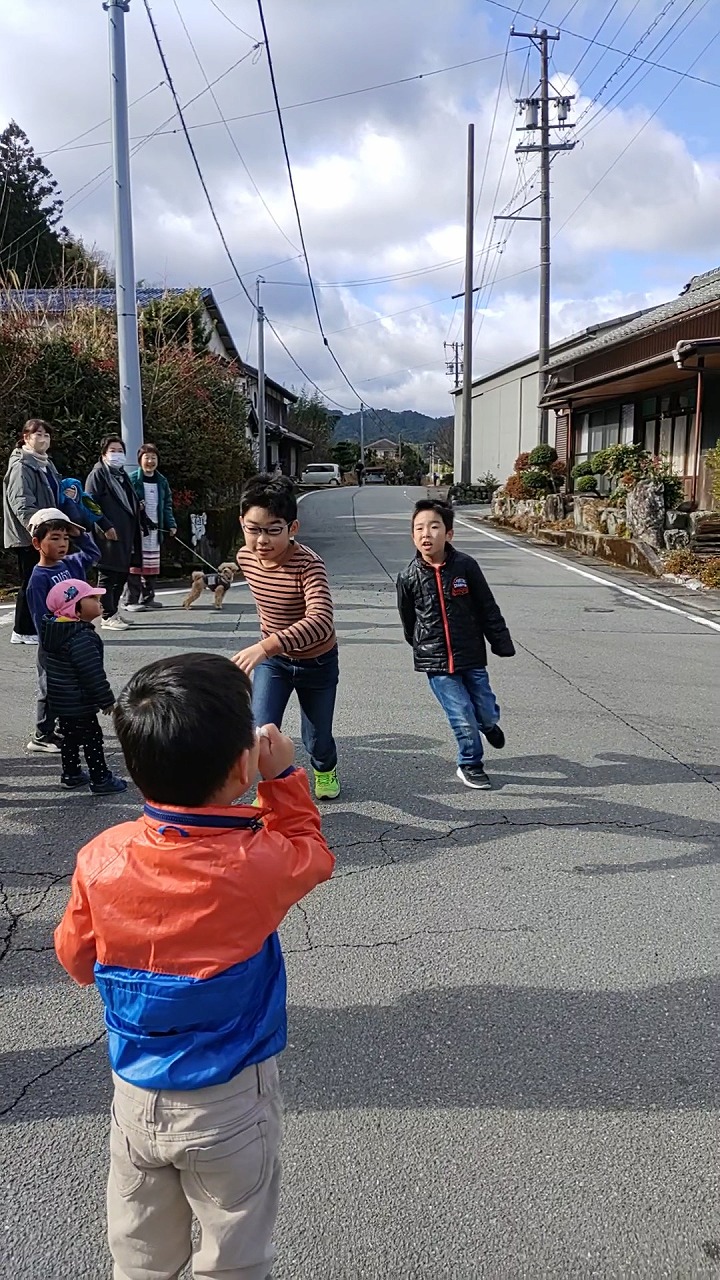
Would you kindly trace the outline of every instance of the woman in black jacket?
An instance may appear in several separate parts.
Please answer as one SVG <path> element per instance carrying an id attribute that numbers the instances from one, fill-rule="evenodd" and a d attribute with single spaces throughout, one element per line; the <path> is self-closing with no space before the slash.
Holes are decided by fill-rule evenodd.
<path id="1" fill-rule="evenodd" d="M 132 566 L 141 568 L 143 521 L 141 505 L 126 469 L 126 456 L 122 437 L 110 434 L 101 442 L 100 459 L 87 478 L 86 489 L 99 505 L 104 517 L 113 525 L 102 544 L 97 583 L 104 588 L 102 627 L 113 630 L 126 630 L 131 624 L 122 619 L 119 613 L 120 601 Z"/>

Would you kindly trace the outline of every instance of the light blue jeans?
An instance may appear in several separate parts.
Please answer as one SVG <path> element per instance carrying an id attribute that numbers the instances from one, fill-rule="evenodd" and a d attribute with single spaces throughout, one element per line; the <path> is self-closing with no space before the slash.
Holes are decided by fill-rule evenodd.
<path id="1" fill-rule="evenodd" d="M 432 691 L 445 712 L 456 739 L 458 747 L 458 766 L 464 767 L 482 764 L 484 752 L 481 729 L 490 728 L 500 721 L 500 708 L 490 684 L 486 668 L 474 668 L 455 674 L 441 674 L 428 676 Z"/>

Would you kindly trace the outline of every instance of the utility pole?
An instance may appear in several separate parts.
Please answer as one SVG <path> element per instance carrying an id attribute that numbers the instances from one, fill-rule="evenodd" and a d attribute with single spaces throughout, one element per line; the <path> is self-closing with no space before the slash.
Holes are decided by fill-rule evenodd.
<path id="1" fill-rule="evenodd" d="M 364 425 L 364 405 L 361 401 L 360 408 L 360 420 L 359 424 L 360 436 L 360 460 L 364 467 L 365 459 Z"/>
<path id="2" fill-rule="evenodd" d="M 256 283 L 256 290 L 258 366 L 258 404 L 257 408 L 258 424 L 258 467 L 260 472 L 265 473 L 267 466 L 266 423 L 265 368 L 264 337 L 264 310 L 261 304 L 261 284 L 265 282 L 262 277 L 258 277 Z"/>
<path id="3" fill-rule="evenodd" d="M 462 344 L 456 341 L 455 343 L 444 343 L 446 370 L 449 376 L 453 377 L 456 391 L 460 384 L 460 375 L 462 368 L 460 357 L 460 352 L 462 349 Z M 450 352 L 450 356 L 448 358 L 448 352 Z"/>
<path id="4" fill-rule="evenodd" d="M 111 109 L 112 161 L 114 192 L 115 261 L 117 328 L 121 431 L 129 466 L 135 468 L 137 453 L 143 442 L 143 422 L 133 235 L 130 172 L 125 16 L 129 8 L 129 0 L 106 0 L 103 6 L 108 15 Z"/>
<path id="5" fill-rule="evenodd" d="M 474 124 L 470 123 L 468 128 L 467 184 L 466 203 L 466 248 L 464 304 L 464 343 L 461 442 L 461 483 L 468 485 L 471 481 L 472 378 L 473 311 L 474 245 L 474 163 L 475 159 Z"/>
<path id="6" fill-rule="evenodd" d="M 540 82 L 538 91 L 532 97 L 518 101 L 519 108 L 525 111 L 525 124 L 520 131 L 533 133 L 540 129 L 540 141 L 517 146 L 516 153 L 540 153 L 540 217 L 509 215 L 503 220 L 520 221 L 540 221 L 540 261 L 538 419 L 538 437 L 540 443 L 548 443 L 548 411 L 540 406 L 546 388 L 550 341 L 551 267 L 551 213 L 550 168 L 552 153 L 573 150 L 575 143 L 564 138 L 561 142 L 551 144 L 551 132 L 556 129 L 562 132 L 574 126 L 567 121 L 573 96 L 551 95 L 549 76 L 549 43 L 560 40 L 560 33 L 550 34 L 546 29 L 529 32 L 516 31 L 513 25 L 510 35 L 530 40 L 540 54 Z M 550 116 L 551 102 L 557 109 L 557 124 L 551 123 Z M 531 200 L 520 208 L 525 208 L 535 201 Z"/>

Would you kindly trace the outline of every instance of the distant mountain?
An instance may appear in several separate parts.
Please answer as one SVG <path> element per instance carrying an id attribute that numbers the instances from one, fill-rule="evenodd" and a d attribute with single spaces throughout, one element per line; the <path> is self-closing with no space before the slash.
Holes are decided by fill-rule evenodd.
<path id="1" fill-rule="evenodd" d="M 383 436 L 395 441 L 400 437 L 408 443 L 429 443 L 436 439 L 438 431 L 442 428 L 452 427 L 454 420 L 452 415 L 436 418 L 414 411 L 393 411 L 386 409 L 375 411 L 366 410 L 364 427 L 365 443 L 369 444 Z M 334 431 L 334 439 L 358 441 L 360 436 L 360 413 L 338 415 Z"/>

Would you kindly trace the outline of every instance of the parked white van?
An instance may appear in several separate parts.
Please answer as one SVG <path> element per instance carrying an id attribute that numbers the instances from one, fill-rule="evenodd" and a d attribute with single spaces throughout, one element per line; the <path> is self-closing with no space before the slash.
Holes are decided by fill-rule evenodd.
<path id="1" fill-rule="evenodd" d="M 301 483 L 307 485 L 320 485 L 339 486 L 343 483 L 339 465 L 331 463 L 317 463 L 308 465 L 301 475 Z"/>

